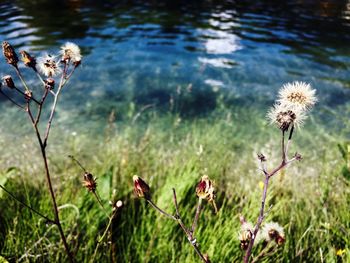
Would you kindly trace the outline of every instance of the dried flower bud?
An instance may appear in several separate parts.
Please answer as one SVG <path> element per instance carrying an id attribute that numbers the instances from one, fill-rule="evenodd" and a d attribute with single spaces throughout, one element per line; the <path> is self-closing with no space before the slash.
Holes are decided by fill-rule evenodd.
<path id="1" fill-rule="evenodd" d="M 241 249 L 245 250 L 248 248 L 251 238 L 252 240 L 253 232 L 253 226 L 251 223 L 245 222 L 241 224 L 241 230 L 239 234 L 240 245 Z"/>
<path id="2" fill-rule="evenodd" d="M 285 241 L 285 237 L 283 227 L 282 227 L 277 223 L 272 222 L 270 223 L 266 223 L 262 230 L 263 235 L 266 241 L 274 241 L 279 245 L 283 244 Z"/>
<path id="3" fill-rule="evenodd" d="M 142 198 L 150 199 L 150 188 L 146 182 L 136 175 L 133 176 L 134 186 L 134 192 L 137 197 Z"/>
<path id="4" fill-rule="evenodd" d="M 301 154 L 297 153 L 295 153 L 294 158 L 298 161 L 302 160 L 302 158 Z"/>
<path id="5" fill-rule="evenodd" d="M 262 162 L 266 162 L 267 160 L 265 156 L 261 153 L 259 154 L 258 155 L 258 159 Z"/>
<path id="6" fill-rule="evenodd" d="M 11 76 L 9 75 L 7 75 L 2 78 L 8 88 L 14 89 L 15 87 L 15 85 Z"/>
<path id="7" fill-rule="evenodd" d="M 290 110 L 286 110 L 288 111 L 279 112 L 276 118 L 277 124 L 278 122 L 279 128 L 283 131 L 287 131 L 296 118 L 296 116 L 294 112 Z"/>
<path id="8" fill-rule="evenodd" d="M 45 84 L 45 88 L 52 90 L 54 89 L 55 84 L 55 80 L 52 78 L 48 78 L 47 80 L 46 78 Z"/>
<path id="9" fill-rule="evenodd" d="M 97 178 L 94 177 L 91 173 L 85 172 L 84 176 L 83 185 L 85 187 L 91 192 L 95 192 L 97 187 Z"/>
<path id="10" fill-rule="evenodd" d="M 213 182 L 211 181 L 207 175 L 206 175 L 202 177 L 196 188 L 196 193 L 199 198 L 206 199 L 209 201 L 213 201 L 215 197 L 214 190 Z"/>
<path id="11" fill-rule="evenodd" d="M 7 63 L 13 65 L 15 67 L 17 67 L 18 59 L 18 57 L 14 49 L 8 42 L 5 41 L 2 43 L 3 53 L 6 59 Z"/>
<path id="12" fill-rule="evenodd" d="M 27 90 L 24 92 L 25 96 L 25 100 L 30 101 L 32 98 L 32 91 L 28 90 Z"/>
<path id="13" fill-rule="evenodd" d="M 21 52 L 20 50 L 21 57 L 22 55 L 22 60 L 25 65 L 26 66 L 32 68 L 36 71 L 36 59 L 30 55 L 30 54 L 23 50 Z"/>

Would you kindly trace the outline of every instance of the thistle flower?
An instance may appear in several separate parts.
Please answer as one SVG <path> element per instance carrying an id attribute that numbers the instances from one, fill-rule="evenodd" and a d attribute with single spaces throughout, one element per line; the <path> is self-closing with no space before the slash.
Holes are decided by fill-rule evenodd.
<path id="1" fill-rule="evenodd" d="M 15 85 L 11 76 L 9 75 L 7 75 L 2 78 L 2 79 L 8 88 L 13 89 L 15 88 Z"/>
<path id="2" fill-rule="evenodd" d="M 275 123 L 282 131 L 286 131 L 290 128 L 289 127 L 293 125 L 297 127 L 300 127 L 303 123 L 306 117 L 304 112 L 302 109 L 298 108 L 294 108 L 288 107 L 285 105 L 279 104 L 275 104 L 268 112 L 267 116 L 270 120 L 271 123 Z"/>
<path id="3" fill-rule="evenodd" d="M 196 193 L 199 198 L 206 199 L 210 202 L 214 200 L 215 196 L 214 191 L 215 190 L 212 182 L 207 175 L 206 175 L 202 177 L 196 188 Z"/>
<path id="4" fill-rule="evenodd" d="M 83 185 L 83 186 L 87 188 L 88 190 L 89 191 L 94 193 L 96 191 L 97 185 L 97 178 L 92 175 L 91 173 L 85 172 L 84 176 Z"/>
<path id="5" fill-rule="evenodd" d="M 80 52 L 80 48 L 75 44 L 70 42 L 66 42 L 61 48 L 61 52 L 60 52 L 62 56 L 62 60 L 67 62 L 71 61 L 75 66 L 78 66 L 80 64 L 82 57 Z"/>
<path id="6" fill-rule="evenodd" d="M 279 245 L 283 244 L 285 241 L 285 237 L 283 227 L 281 227 L 278 223 L 272 222 L 268 223 L 266 223 L 262 229 L 262 236 L 267 242 L 274 241 Z"/>
<path id="7" fill-rule="evenodd" d="M 18 57 L 14 49 L 8 42 L 4 41 L 2 44 L 3 53 L 6 59 L 7 63 L 15 67 L 17 67 L 18 59 Z"/>
<path id="8" fill-rule="evenodd" d="M 22 60 L 25 65 L 26 66 L 32 68 L 36 71 L 36 59 L 30 55 L 30 54 L 23 50 L 21 52 L 20 50 L 21 57 L 22 55 Z"/>
<path id="9" fill-rule="evenodd" d="M 61 73 L 62 71 L 62 70 L 58 65 L 58 61 L 56 61 L 54 56 L 50 55 L 46 55 L 43 57 L 39 58 L 38 66 L 41 73 L 48 77 L 53 77 Z"/>
<path id="10" fill-rule="evenodd" d="M 295 108 L 299 108 L 303 110 L 312 108 L 312 107 L 317 101 L 317 99 L 315 95 L 316 91 L 315 89 L 311 89 L 311 88 L 310 84 L 302 82 L 295 81 L 295 82 L 284 84 L 282 88 L 280 89 L 279 94 L 278 102 L 283 105 L 285 105 L 288 107 Z"/>
<path id="11" fill-rule="evenodd" d="M 142 198 L 150 199 L 150 188 L 146 182 L 142 179 L 136 175 L 133 176 L 134 188 L 134 192 L 137 197 Z"/>
<path id="12" fill-rule="evenodd" d="M 245 250 L 248 248 L 250 240 L 252 239 L 253 231 L 254 233 L 254 228 L 252 224 L 253 223 L 247 222 L 243 222 L 241 226 L 241 229 L 238 238 L 240 241 L 240 245 L 241 249 Z"/>

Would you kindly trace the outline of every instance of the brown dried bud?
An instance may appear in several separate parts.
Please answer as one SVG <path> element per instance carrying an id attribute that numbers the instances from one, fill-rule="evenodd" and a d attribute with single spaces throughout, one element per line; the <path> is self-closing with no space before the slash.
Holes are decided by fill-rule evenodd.
<path id="1" fill-rule="evenodd" d="M 196 188 L 196 193 L 199 198 L 206 199 L 209 201 L 213 201 L 215 197 L 214 190 L 213 182 L 211 181 L 207 175 L 206 175 L 202 177 Z"/>
<path id="2" fill-rule="evenodd" d="M 240 245 L 241 249 L 245 250 L 247 249 L 252 238 L 253 232 L 254 231 L 253 228 L 254 228 L 252 224 L 248 222 L 243 222 L 241 226 L 241 230 L 239 234 Z"/>
<path id="3" fill-rule="evenodd" d="M 150 199 L 150 188 L 146 182 L 136 175 L 133 176 L 134 188 L 134 192 L 137 197 L 142 198 Z"/>
<path id="4" fill-rule="evenodd" d="M 22 60 L 25 65 L 26 66 L 34 69 L 35 71 L 36 69 L 36 59 L 30 55 L 30 54 L 23 50 L 21 52 L 20 50 L 21 57 L 22 55 Z"/>
<path id="5" fill-rule="evenodd" d="M 30 101 L 32 98 L 32 92 L 29 90 L 27 90 L 24 92 L 25 96 L 25 100 Z"/>
<path id="6" fill-rule="evenodd" d="M 48 78 L 47 80 L 46 78 L 45 84 L 45 88 L 52 90 L 54 89 L 55 84 L 55 80 L 52 78 Z"/>
<path id="7" fill-rule="evenodd" d="M 91 192 L 95 192 L 97 187 L 97 178 L 93 177 L 93 175 L 91 173 L 85 172 L 84 176 L 83 185 L 85 187 Z"/>
<path id="8" fill-rule="evenodd" d="M 3 53 L 6 59 L 7 63 L 13 65 L 15 67 L 17 67 L 18 59 L 18 57 L 14 49 L 8 42 L 5 41 L 2 43 Z"/>
<path id="9" fill-rule="evenodd" d="M 267 160 L 265 156 L 261 153 L 259 154 L 258 155 L 258 159 L 262 162 L 266 162 Z"/>
<path id="10" fill-rule="evenodd" d="M 301 154 L 297 153 L 295 153 L 294 158 L 298 161 L 302 160 L 302 158 Z"/>
<path id="11" fill-rule="evenodd" d="M 2 78 L 8 88 L 14 89 L 15 87 L 15 85 L 11 76 L 9 75 L 7 75 Z"/>
<path id="12" fill-rule="evenodd" d="M 280 245 L 284 244 L 285 240 L 284 236 L 278 235 L 275 240 L 275 242 L 279 245 Z"/>
<path id="13" fill-rule="evenodd" d="M 286 111 L 280 112 L 279 112 L 276 119 L 277 123 L 278 123 L 279 127 L 282 131 L 286 131 L 289 129 L 290 125 L 292 125 L 296 119 L 296 115 L 293 111 L 289 110 Z"/>

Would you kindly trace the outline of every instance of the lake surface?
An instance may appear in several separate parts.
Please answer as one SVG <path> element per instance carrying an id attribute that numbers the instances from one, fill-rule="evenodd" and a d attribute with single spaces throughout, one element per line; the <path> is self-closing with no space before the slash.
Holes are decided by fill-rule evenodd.
<path id="1" fill-rule="evenodd" d="M 76 42 L 82 49 L 84 56 L 82 67 L 78 70 L 64 94 L 58 109 L 58 121 L 67 124 L 79 123 L 80 129 L 92 122 L 96 125 L 105 124 L 110 112 L 114 110 L 120 118 L 132 107 L 141 108 L 148 105 L 161 111 L 169 110 L 172 100 L 182 91 L 191 91 L 191 99 L 180 110 L 193 116 L 217 109 L 217 95 L 222 93 L 227 102 L 245 106 L 256 104 L 265 106 L 272 102 L 278 89 L 283 83 L 296 80 L 309 82 L 318 92 L 319 100 L 318 109 L 343 112 L 344 107 L 348 107 L 350 96 L 350 1 L 273 1 L 174 1 L 109 1 L 23 1 L 0 1 L 0 39 L 8 41 L 19 49 L 25 49 L 39 55 L 48 50 L 54 52 L 66 41 Z M 12 132 L 4 126 L 14 121 L 7 121 L 7 116 L 17 116 L 1 96 L 1 132 Z M 11 72 L 11 68 L 2 60 L 0 67 L 1 76 Z M 35 83 L 36 79 L 26 70 L 26 77 Z"/>

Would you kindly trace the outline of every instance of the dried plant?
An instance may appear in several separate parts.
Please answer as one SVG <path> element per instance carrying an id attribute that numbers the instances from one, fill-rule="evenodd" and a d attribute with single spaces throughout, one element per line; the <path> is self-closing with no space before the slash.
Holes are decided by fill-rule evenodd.
<path id="1" fill-rule="evenodd" d="M 201 252 L 199 248 L 198 243 L 194 235 L 195 229 L 197 225 L 201 209 L 202 200 L 205 199 L 209 202 L 213 204 L 216 213 L 217 209 L 214 198 L 215 198 L 213 182 L 210 180 L 208 176 L 203 176 L 201 180 L 198 184 L 196 188 L 196 193 L 199 200 L 197 206 L 195 215 L 193 221 L 192 225 L 190 228 L 185 225 L 180 215 L 179 210 L 176 193 L 175 189 L 173 187 L 173 200 L 175 207 L 176 215 L 171 215 L 160 208 L 153 202 L 149 185 L 141 178 L 138 175 L 133 176 L 134 187 L 134 191 L 135 195 L 139 198 L 143 198 L 157 211 L 163 215 L 177 222 L 181 228 L 184 232 L 189 242 L 192 246 L 200 258 L 203 262 L 210 263 L 210 260 L 208 255 Z"/>
<path id="2" fill-rule="evenodd" d="M 61 47 L 60 56 L 47 55 L 38 59 L 38 60 L 26 51 L 20 51 L 23 64 L 33 72 L 39 79 L 43 87 L 41 94 L 41 99 L 37 99 L 33 90 L 29 88 L 22 74 L 19 64 L 19 60 L 15 50 L 8 42 L 3 42 L 2 47 L 4 56 L 8 64 L 12 66 L 21 82 L 23 89 L 19 88 L 15 83 L 12 77 L 8 75 L 2 78 L 4 85 L 9 89 L 7 92 L 1 84 L 0 88 L 0 93 L 6 97 L 9 101 L 27 113 L 36 135 L 39 145 L 44 165 L 48 189 L 50 193 L 54 215 L 54 219 L 51 219 L 30 206 L 20 201 L 11 193 L 2 186 L 1 187 L 16 200 L 33 212 L 47 220 L 47 222 L 56 225 L 59 231 L 67 255 L 70 262 L 74 261 L 73 255 L 70 250 L 61 223 L 54 189 L 52 184 L 47 155 L 47 148 L 49 136 L 58 101 L 62 90 L 74 72 L 76 68 L 80 65 L 82 57 L 78 46 L 72 43 L 67 43 Z M 45 128 L 43 132 L 39 126 L 43 112 L 43 108 L 47 100 L 48 95 L 53 97 L 53 102 Z M 18 102 L 13 96 L 8 95 L 15 92 L 24 97 L 24 102 Z M 54 77 L 59 79 L 57 88 L 55 92 L 56 81 Z M 94 181 L 93 178 L 89 181 Z"/>
<path id="3" fill-rule="evenodd" d="M 254 243 L 264 240 L 265 242 L 280 245 L 285 242 L 285 235 L 282 227 L 276 223 L 267 223 L 261 228 L 262 223 L 266 215 L 265 209 L 268 186 L 271 178 L 288 165 L 294 161 L 300 161 L 302 158 L 299 153 L 295 153 L 291 159 L 288 158 L 288 151 L 296 128 L 300 127 L 303 123 L 309 110 L 313 107 L 317 100 L 315 95 L 316 91 L 308 84 L 301 82 L 286 83 L 280 90 L 277 102 L 268 113 L 268 117 L 273 125 L 275 123 L 281 132 L 281 160 L 280 165 L 268 172 L 266 165 L 267 159 L 263 154 L 258 154 L 258 158 L 260 162 L 260 168 L 265 177 L 260 212 L 255 226 L 248 222 L 241 215 L 241 229 L 239 237 L 242 249 L 246 250 L 244 258 L 244 262 L 249 263 Z M 253 261 L 267 254 L 264 249 Z M 289 131 L 289 133 L 286 144 L 286 135 Z"/>

